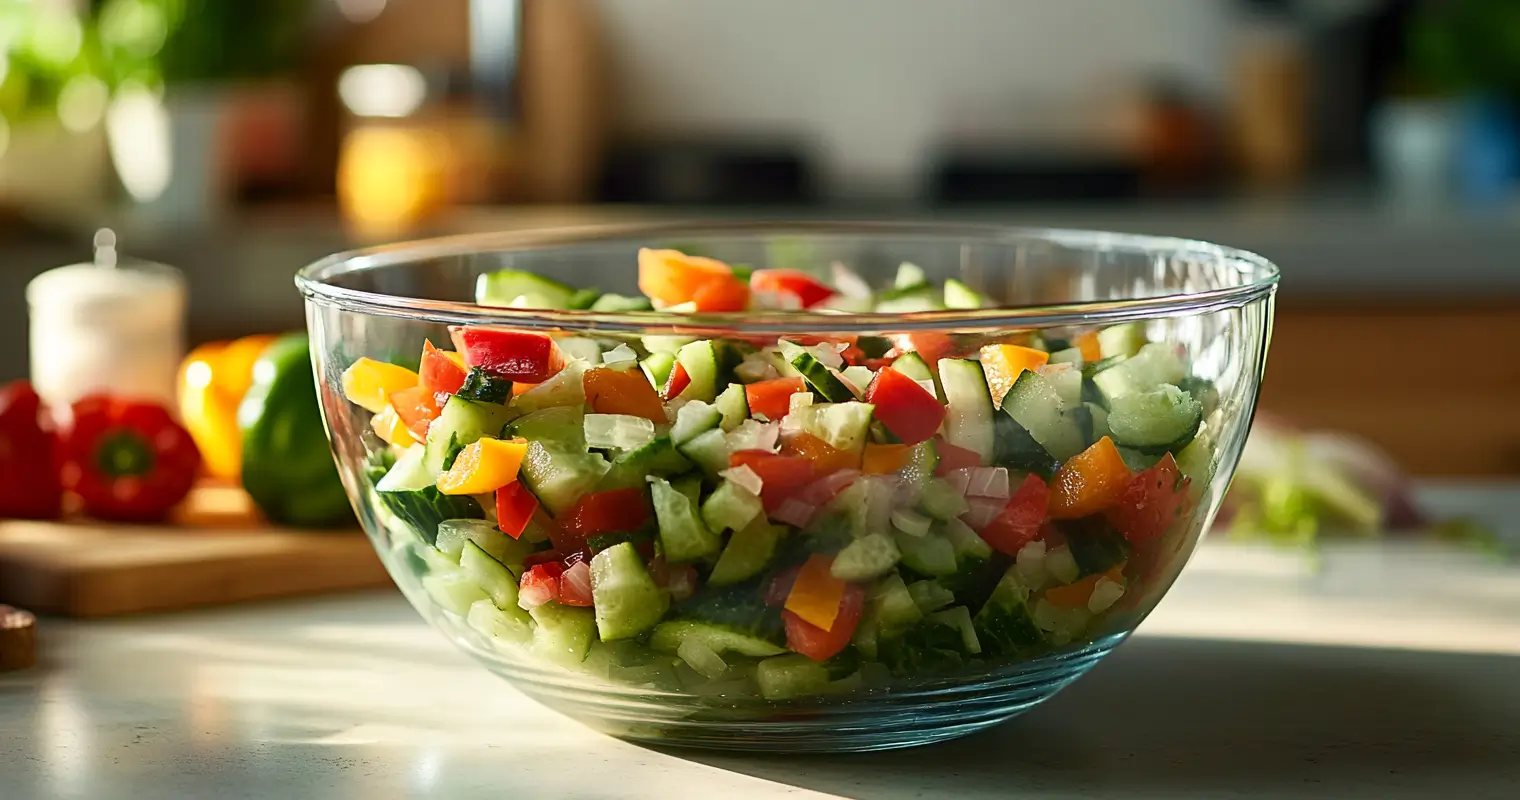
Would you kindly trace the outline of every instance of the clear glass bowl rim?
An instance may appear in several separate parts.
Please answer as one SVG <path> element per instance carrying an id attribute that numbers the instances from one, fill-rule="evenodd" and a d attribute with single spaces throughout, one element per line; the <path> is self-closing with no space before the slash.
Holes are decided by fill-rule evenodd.
<path id="1" fill-rule="evenodd" d="M 294 281 L 308 302 L 367 314 L 454 324 L 507 324 L 518 327 L 563 331 L 641 332 L 656 327 L 774 335 L 800 331 L 860 332 L 955 329 L 963 331 L 1104 324 L 1201 313 L 1242 306 L 1272 294 L 1280 277 L 1277 265 L 1252 252 L 1191 239 L 1082 230 L 975 224 L 896 222 L 666 222 L 563 227 L 460 235 L 376 246 L 330 255 L 299 270 Z M 330 281 L 343 275 L 421 260 L 493 253 L 529 252 L 635 238 L 677 239 L 683 235 L 713 237 L 818 236 L 870 238 L 925 237 L 989 244 L 1040 242 L 1089 251 L 1120 250 L 1158 255 L 1185 255 L 1227 262 L 1246 278 L 1238 285 L 1197 292 L 1138 298 L 967 310 L 902 313 L 837 314 L 802 312 L 762 315 L 735 312 L 674 315 L 660 312 L 601 312 L 481 307 L 472 303 L 421 299 L 341 287 Z"/>

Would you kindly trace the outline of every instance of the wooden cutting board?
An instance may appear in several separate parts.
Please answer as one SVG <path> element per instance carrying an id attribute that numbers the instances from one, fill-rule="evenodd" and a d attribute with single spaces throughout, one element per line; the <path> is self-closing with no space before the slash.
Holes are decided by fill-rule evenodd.
<path id="1" fill-rule="evenodd" d="M 260 520 L 242 490 L 228 486 L 198 486 L 172 520 L 159 525 L 116 525 L 90 521 L 0 521 L 0 601 L 42 613 L 78 617 L 101 617 L 385 586 L 392 584 L 366 536 L 359 530 L 301 531 L 269 527 Z"/>

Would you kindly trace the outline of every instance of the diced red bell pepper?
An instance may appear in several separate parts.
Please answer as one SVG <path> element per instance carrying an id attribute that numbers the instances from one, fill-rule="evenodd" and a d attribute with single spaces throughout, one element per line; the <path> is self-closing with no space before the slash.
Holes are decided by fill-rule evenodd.
<path id="1" fill-rule="evenodd" d="M 1016 555 L 1026 544 L 1039 538 L 1047 517 L 1048 487 L 1042 479 L 1032 474 L 1027 476 L 999 515 L 978 532 L 989 545 L 1000 552 L 1011 556 Z"/>
<path id="2" fill-rule="evenodd" d="M 841 652 L 851 641 L 862 615 L 865 596 L 864 589 L 857 584 L 849 583 L 845 587 L 838 611 L 830 629 L 825 630 L 808 622 L 793 612 L 782 610 L 788 648 L 815 661 L 825 661 Z"/>
<path id="3" fill-rule="evenodd" d="M 690 377 L 684 366 L 678 360 L 672 368 L 662 395 L 666 400 L 672 399 L 680 395 L 691 383 Z"/>
<path id="4" fill-rule="evenodd" d="M 783 377 L 745 385 L 745 393 L 749 411 L 751 416 L 762 417 L 769 421 L 779 420 L 789 412 L 791 395 L 805 391 L 805 385 L 802 377 Z"/>
<path id="5" fill-rule="evenodd" d="M 551 539 L 558 550 L 569 553 L 584 547 L 587 538 L 600 533 L 635 530 L 643 525 L 649 517 L 649 505 L 641 488 L 630 488 L 599 492 L 584 496 L 569 510 L 558 518 L 557 531 L 551 532 Z"/>
<path id="6" fill-rule="evenodd" d="M 451 326 L 450 331 L 456 350 L 463 354 L 465 363 L 471 367 L 477 367 L 515 382 L 538 384 L 558 373 L 565 366 L 565 358 L 554 340 L 547 335 L 492 326 Z"/>
<path id="7" fill-rule="evenodd" d="M 582 559 L 566 569 L 559 577 L 558 601 L 566 606 L 589 607 L 593 605 L 591 585 L 590 565 Z"/>
<path id="8" fill-rule="evenodd" d="M 981 459 L 979 454 L 971 450 L 950 444 L 942 438 L 935 438 L 934 446 L 939 458 L 935 471 L 936 476 L 944 476 L 957 470 L 981 466 Z"/>
<path id="9" fill-rule="evenodd" d="M 789 294 L 797 298 L 804 309 L 817 305 L 835 294 L 832 288 L 802 271 L 786 269 L 764 269 L 754 271 L 750 277 L 750 287 L 755 290 Z"/>
<path id="10" fill-rule="evenodd" d="M 747 466 L 757 474 L 763 482 L 761 496 L 763 504 L 767 511 L 773 511 L 789 498 L 802 491 L 813 481 L 815 474 L 813 463 L 805 457 L 780 455 L 762 450 L 741 450 L 730 454 L 730 467 Z"/>
<path id="11" fill-rule="evenodd" d="M 519 604 L 527 609 L 560 599 L 560 578 L 566 569 L 556 561 L 537 564 L 528 569 L 522 576 L 519 586 Z"/>
<path id="12" fill-rule="evenodd" d="M 890 355 L 894 357 L 910 352 L 918 353 L 930 370 L 937 373 L 939 359 L 949 356 L 957 349 L 955 341 L 946 333 L 935 331 L 920 332 L 894 335 L 890 337 L 895 346 Z"/>
<path id="13" fill-rule="evenodd" d="M 1155 465 L 1135 475 L 1126 487 L 1115 505 L 1106 512 L 1107 520 L 1135 546 L 1139 547 L 1157 540 L 1180 518 L 1186 501 L 1188 481 L 1182 477 L 1173 456 L 1169 452 Z"/>
<path id="14" fill-rule="evenodd" d="M 441 414 L 441 406 L 435 394 L 418 385 L 414 387 L 394 392 L 389 396 L 389 402 L 396 412 L 401 421 L 419 441 L 425 440 L 430 423 Z"/>
<path id="15" fill-rule="evenodd" d="M 945 408 L 935 397 L 916 381 L 889 367 L 878 371 L 866 391 L 866 401 L 875 405 L 874 416 L 903 443 L 915 444 L 928 440 L 938 431 L 946 414 Z"/>
<path id="16" fill-rule="evenodd" d="M 496 490 L 496 507 L 499 529 L 514 539 L 519 538 L 539 508 L 539 500 L 519 481 L 515 481 Z"/>
<path id="17" fill-rule="evenodd" d="M 155 403 L 92 395 L 77 401 L 72 408 L 72 424 L 60 446 L 66 488 L 81 496 L 87 513 L 101 519 L 143 521 L 160 519 L 190 492 L 201 463 L 199 452 L 187 431 L 172 419 L 168 411 Z M 46 460 L 41 460 L 37 468 L 47 469 Z"/>
<path id="18" fill-rule="evenodd" d="M 459 391 L 468 374 L 462 358 L 458 353 L 436 349 L 429 340 L 425 345 L 419 371 L 419 384 L 433 394 L 454 394 Z"/>

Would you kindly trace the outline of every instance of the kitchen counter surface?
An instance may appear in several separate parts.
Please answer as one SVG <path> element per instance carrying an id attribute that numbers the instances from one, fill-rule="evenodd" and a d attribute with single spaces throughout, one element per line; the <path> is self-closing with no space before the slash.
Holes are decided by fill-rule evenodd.
<path id="1" fill-rule="evenodd" d="M 99 622 L 43 621 L 44 665 L 0 678 L 0 798 L 35 798 L 256 797 L 724 798 L 1100 797 L 1520 797 L 1520 568 L 1468 552 L 1394 543 L 1329 548 L 1318 570 L 1299 554 L 1217 543 L 1203 547 L 1183 578 L 1132 641 L 1067 691 L 1017 720 L 970 738 L 917 750 L 849 756 L 755 757 L 643 747 L 596 735 L 521 696 L 446 644 L 394 592 Z M 1520 485 L 1442 486 L 1423 493 L 1433 507 L 1479 515 L 1520 537 Z"/>

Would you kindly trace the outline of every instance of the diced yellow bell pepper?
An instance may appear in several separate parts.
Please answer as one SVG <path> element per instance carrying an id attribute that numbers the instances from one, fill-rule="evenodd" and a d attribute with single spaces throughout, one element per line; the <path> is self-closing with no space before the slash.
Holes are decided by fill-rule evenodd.
<path id="1" fill-rule="evenodd" d="M 459 453 L 450 469 L 439 476 L 437 483 L 438 491 L 448 495 L 473 495 L 491 492 L 516 480 L 528 443 L 525 439 L 501 440 L 487 437 L 464 447 Z"/>
<path id="2" fill-rule="evenodd" d="M 807 622 L 825 631 L 832 630 L 844 596 L 846 582 L 831 575 L 833 557 L 815 553 L 801 568 L 785 603 L 785 609 L 795 614 Z"/>
<path id="3" fill-rule="evenodd" d="M 391 404 L 387 403 L 383 410 L 371 418 L 371 427 L 380 439 L 388 444 L 400 444 L 407 447 L 416 441 L 406 424 L 401 420 L 395 409 Z"/>
<path id="4" fill-rule="evenodd" d="M 364 357 L 354 362 L 342 375 L 341 384 L 346 399 L 374 413 L 380 413 L 385 409 L 389 394 L 418 385 L 419 377 L 417 373 L 404 367 Z"/>
<path id="5" fill-rule="evenodd" d="M 980 351 L 981 361 L 988 383 L 994 405 L 1000 407 L 1002 398 L 1013 385 L 1024 370 L 1036 370 L 1048 362 L 1049 354 L 1041 350 L 1012 344 L 996 344 L 983 346 Z"/>
<path id="6" fill-rule="evenodd" d="M 889 474 L 897 472 L 907 465 L 913 446 L 901 444 L 879 444 L 867 443 L 864 448 L 861 471 L 866 474 Z"/>

